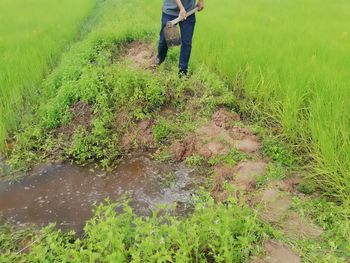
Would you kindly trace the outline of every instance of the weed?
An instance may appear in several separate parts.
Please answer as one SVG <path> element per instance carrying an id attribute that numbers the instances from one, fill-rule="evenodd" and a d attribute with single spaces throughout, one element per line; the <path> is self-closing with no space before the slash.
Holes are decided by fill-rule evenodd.
<path id="1" fill-rule="evenodd" d="M 152 156 L 154 159 L 160 162 L 162 162 L 170 160 L 173 156 L 173 155 L 169 150 L 168 148 L 162 148 L 162 147 L 158 149 Z"/>
<path id="2" fill-rule="evenodd" d="M 169 140 L 175 136 L 179 131 L 179 129 L 171 122 L 164 119 L 165 118 L 160 118 L 153 128 L 153 134 L 154 140 L 158 143 L 163 143 Z"/>
<path id="3" fill-rule="evenodd" d="M 310 194 L 314 192 L 315 192 L 316 189 L 315 188 L 313 184 L 307 183 L 301 183 L 300 185 L 299 183 L 297 190 L 302 193 L 306 194 Z"/>
<path id="4" fill-rule="evenodd" d="M 186 158 L 185 163 L 190 166 L 200 166 L 204 164 L 205 162 L 205 158 L 203 156 L 199 155 L 191 155 Z"/>
<path id="5" fill-rule="evenodd" d="M 287 148 L 287 147 L 278 142 L 277 140 L 271 137 L 272 138 L 266 138 L 263 142 L 262 152 L 266 155 L 270 157 L 274 161 L 283 165 L 287 167 L 291 167 L 295 162 L 295 159 Z"/>
<path id="6" fill-rule="evenodd" d="M 220 163 L 224 163 L 229 165 L 233 167 L 234 166 L 240 161 L 244 160 L 248 158 L 247 155 L 237 149 L 233 148 L 226 154 L 222 154 L 212 157 L 208 160 L 208 163 L 211 165 L 215 165 Z"/>
<path id="7" fill-rule="evenodd" d="M 82 262 L 90 261 L 113 262 L 151 262 L 156 261 L 163 262 L 168 261 L 193 262 L 197 261 L 206 262 L 210 261 L 221 262 L 242 262 L 247 260 L 267 235 L 268 230 L 246 206 L 237 206 L 237 201 L 230 199 L 226 205 L 222 204 L 216 205 L 212 199 L 207 196 L 198 198 L 193 214 L 188 217 L 181 218 L 171 215 L 165 211 L 154 212 L 151 217 L 137 217 L 126 203 L 99 205 L 95 210 L 95 216 L 85 225 L 85 239 L 77 239 L 70 233 L 66 234 L 56 230 L 51 226 L 44 228 L 34 239 L 40 237 L 42 241 L 32 244 L 28 252 L 16 254 L 14 239 L 4 239 L 6 236 L 0 235 L 1 242 L 7 242 L 5 253 L 1 254 L 1 259 L 24 261 L 59 261 Z M 122 209 L 123 213 L 116 213 L 116 206 Z"/>
<path id="8" fill-rule="evenodd" d="M 320 247 L 320 243 L 316 243 L 311 241 L 301 242 L 298 245 L 305 254 L 305 258 L 310 262 L 314 262 L 322 259 L 322 262 L 339 262 L 343 261 L 350 256 L 350 225 L 348 208 L 339 206 L 338 205 L 323 198 L 316 198 L 303 200 L 295 198 L 293 201 L 293 208 L 297 210 L 302 215 L 306 217 L 312 218 L 315 223 L 323 228 L 324 230 L 323 236 L 324 242 L 321 243 L 321 249 Z"/>
<path id="9" fill-rule="evenodd" d="M 286 170 L 281 164 L 277 163 L 275 164 L 271 164 L 266 167 L 266 171 L 264 175 L 262 176 L 257 177 L 257 182 L 256 180 L 257 187 L 262 187 L 268 183 L 269 182 L 276 180 L 282 180 L 286 178 L 287 171 Z"/>

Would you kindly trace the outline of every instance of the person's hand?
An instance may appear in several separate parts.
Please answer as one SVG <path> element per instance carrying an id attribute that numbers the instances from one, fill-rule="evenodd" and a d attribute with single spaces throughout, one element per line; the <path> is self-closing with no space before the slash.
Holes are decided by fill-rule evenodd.
<path id="1" fill-rule="evenodd" d="M 182 7 L 180 10 L 179 17 L 183 18 L 182 19 L 182 20 L 186 20 L 187 18 L 187 10 L 186 12 L 185 8 Z"/>
<path id="2" fill-rule="evenodd" d="M 204 8 L 204 0 L 199 0 L 197 4 L 198 11 L 202 11 Z"/>

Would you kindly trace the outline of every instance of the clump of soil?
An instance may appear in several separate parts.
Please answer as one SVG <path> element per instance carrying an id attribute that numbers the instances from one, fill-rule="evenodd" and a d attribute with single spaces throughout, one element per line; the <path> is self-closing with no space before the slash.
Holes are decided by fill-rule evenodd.
<path id="1" fill-rule="evenodd" d="M 153 44 L 145 42 L 139 41 L 134 41 L 128 44 L 127 44 L 124 50 L 124 55 L 122 56 L 122 60 L 130 60 L 132 64 L 136 67 L 146 69 L 151 68 L 153 63 L 154 56 L 155 56 Z"/>
<path id="2" fill-rule="evenodd" d="M 127 132 L 122 135 L 120 146 L 122 151 L 127 152 L 131 151 L 133 149 L 137 149 L 135 148 L 142 149 L 142 148 L 147 149 L 154 148 L 155 146 L 152 130 L 154 124 L 154 120 L 143 120 L 136 123 L 136 127 L 133 127 Z"/>
<path id="3" fill-rule="evenodd" d="M 264 246 L 267 253 L 266 257 L 265 262 L 270 263 L 301 263 L 301 261 L 300 256 L 294 253 L 290 248 L 283 244 L 276 241 L 267 241 Z"/>
<path id="4" fill-rule="evenodd" d="M 256 187 L 256 178 L 259 176 L 263 176 L 265 172 L 266 163 L 262 161 L 242 161 L 234 167 L 224 164 L 219 164 L 214 167 L 215 181 L 215 185 L 212 194 L 215 200 L 220 201 L 224 200 L 229 196 L 225 188 L 224 190 L 224 182 L 227 182 L 232 185 L 237 189 L 243 191 L 253 191 Z"/>
<path id="5" fill-rule="evenodd" d="M 175 141 L 170 148 L 176 161 L 181 161 L 192 155 L 198 155 L 207 160 L 213 157 L 228 154 L 231 150 L 235 148 L 245 154 L 256 157 L 256 155 L 261 146 L 260 142 L 257 136 L 253 134 L 250 130 L 237 126 L 235 122 L 240 121 L 240 117 L 237 113 L 229 111 L 223 108 L 219 108 L 212 116 L 211 120 L 206 124 L 196 129 L 194 133 L 181 140 Z M 265 175 L 266 163 L 262 161 L 258 160 L 256 161 L 243 161 L 239 163 L 234 167 L 219 162 L 214 168 L 215 180 L 215 185 L 212 194 L 216 201 L 221 201 L 227 198 L 228 194 L 224 186 L 224 181 L 232 184 L 237 190 L 250 191 L 256 188 L 256 177 Z"/>
<path id="6" fill-rule="evenodd" d="M 54 134 L 58 135 L 59 134 L 63 134 L 70 138 L 78 127 L 81 126 L 85 127 L 87 130 L 91 130 L 91 123 L 94 116 L 94 110 L 92 106 L 86 103 L 78 101 L 71 107 L 71 111 L 73 116 L 73 118 L 68 124 L 62 125 L 55 130 Z"/>
<path id="7" fill-rule="evenodd" d="M 240 119 L 238 114 L 222 109 L 220 109 L 214 113 L 210 122 L 204 126 L 200 127 L 191 135 L 180 141 L 174 142 L 171 148 L 175 158 L 178 161 L 184 160 L 189 156 L 195 154 L 202 156 L 207 159 L 220 154 L 227 154 L 232 148 L 236 148 L 245 153 L 252 154 L 259 150 L 261 146 L 257 137 L 248 130 L 234 125 L 233 123 Z"/>
<path id="8" fill-rule="evenodd" d="M 290 196 L 280 191 L 274 189 L 268 188 L 263 191 L 258 198 L 260 202 L 263 206 L 263 208 L 261 212 L 261 217 L 266 221 L 272 223 L 276 223 L 283 219 L 283 218 L 287 213 L 290 207 L 292 199 Z"/>
<path id="9" fill-rule="evenodd" d="M 229 112 L 223 108 L 221 108 L 213 114 L 212 119 L 216 126 L 226 129 L 230 128 L 232 122 L 235 121 L 240 121 L 240 115 L 234 112 Z"/>
<path id="10" fill-rule="evenodd" d="M 234 180 L 235 185 L 237 185 L 240 190 L 246 190 L 244 191 L 252 190 L 256 188 L 256 178 L 259 176 L 263 176 L 265 173 L 266 167 L 266 163 L 262 161 L 245 161 L 240 163 L 235 167 L 234 172 L 236 176 Z"/>
<path id="11" fill-rule="evenodd" d="M 270 185 L 271 187 L 282 191 L 289 192 L 297 192 L 297 188 L 302 181 L 300 177 L 298 176 L 291 176 L 283 180 L 277 180 L 271 183 Z"/>
<path id="12" fill-rule="evenodd" d="M 217 201 L 223 201 L 227 199 L 228 198 L 228 194 L 227 190 L 223 188 L 225 181 L 232 181 L 234 176 L 232 167 L 226 164 L 217 164 L 214 168 L 215 182 L 214 189 L 213 187 L 212 194 L 213 198 Z"/>

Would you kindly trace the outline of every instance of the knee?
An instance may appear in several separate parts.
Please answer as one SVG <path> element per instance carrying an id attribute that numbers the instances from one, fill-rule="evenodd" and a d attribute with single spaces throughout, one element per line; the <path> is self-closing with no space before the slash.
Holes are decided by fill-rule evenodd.
<path id="1" fill-rule="evenodd" d="M 159 41 L 159 45 L 162 46 L 163 46 L 167 45 L 165 37 L 161 35 Z"/>
<path id="2" fill-rule="evenodd" d="M 183 39 L 182 38 L 181 44 L 183 47 L 188 48 L 192 48 L 192 41 L 191 40 Z"/>

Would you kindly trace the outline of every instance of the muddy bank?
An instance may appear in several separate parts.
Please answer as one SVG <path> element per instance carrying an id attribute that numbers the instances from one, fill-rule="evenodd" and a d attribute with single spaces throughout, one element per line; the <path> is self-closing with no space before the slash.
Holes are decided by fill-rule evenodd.
<path id="1" fill-rule="evenodd" d="M 46 165 L 34 170 L 31 176 L 25 178 L 20 182 L 16 183 L 0 182 L 0 210 L 5 218 L 18 225 L 34 224 L 42 226 L 55 221 L 59 227 L 66 230 L 71 229 L 80 232 L 86 222 L 92 215 L 92 208 L 94 203 L 99 203 L 108 198 L 112 201 L 121 200 L 125 195 L 129 196 L 131 206 L 138 215 L 148 215 L 160 205 L 169 205 L 176 204 L 178 213 L 185 213 L 191 206 L 191 196 L 196 192 L 196 186 L 199 182 L 194 170 L 186 167 L 182 164 L 167 164 L 154 162 L 148 156 L 138 156 L 122 160 L 118 167 L 108 174 L 101 170 L 90 167 L 80 167 L 68 164 L 60 164 Z"/>
<path id="2" fill-rule="evenodd" d="M 5 176 L 9 174 L 10 167 L 8 166 L 4 157 L 0 154 L 0 176 Z"/>

